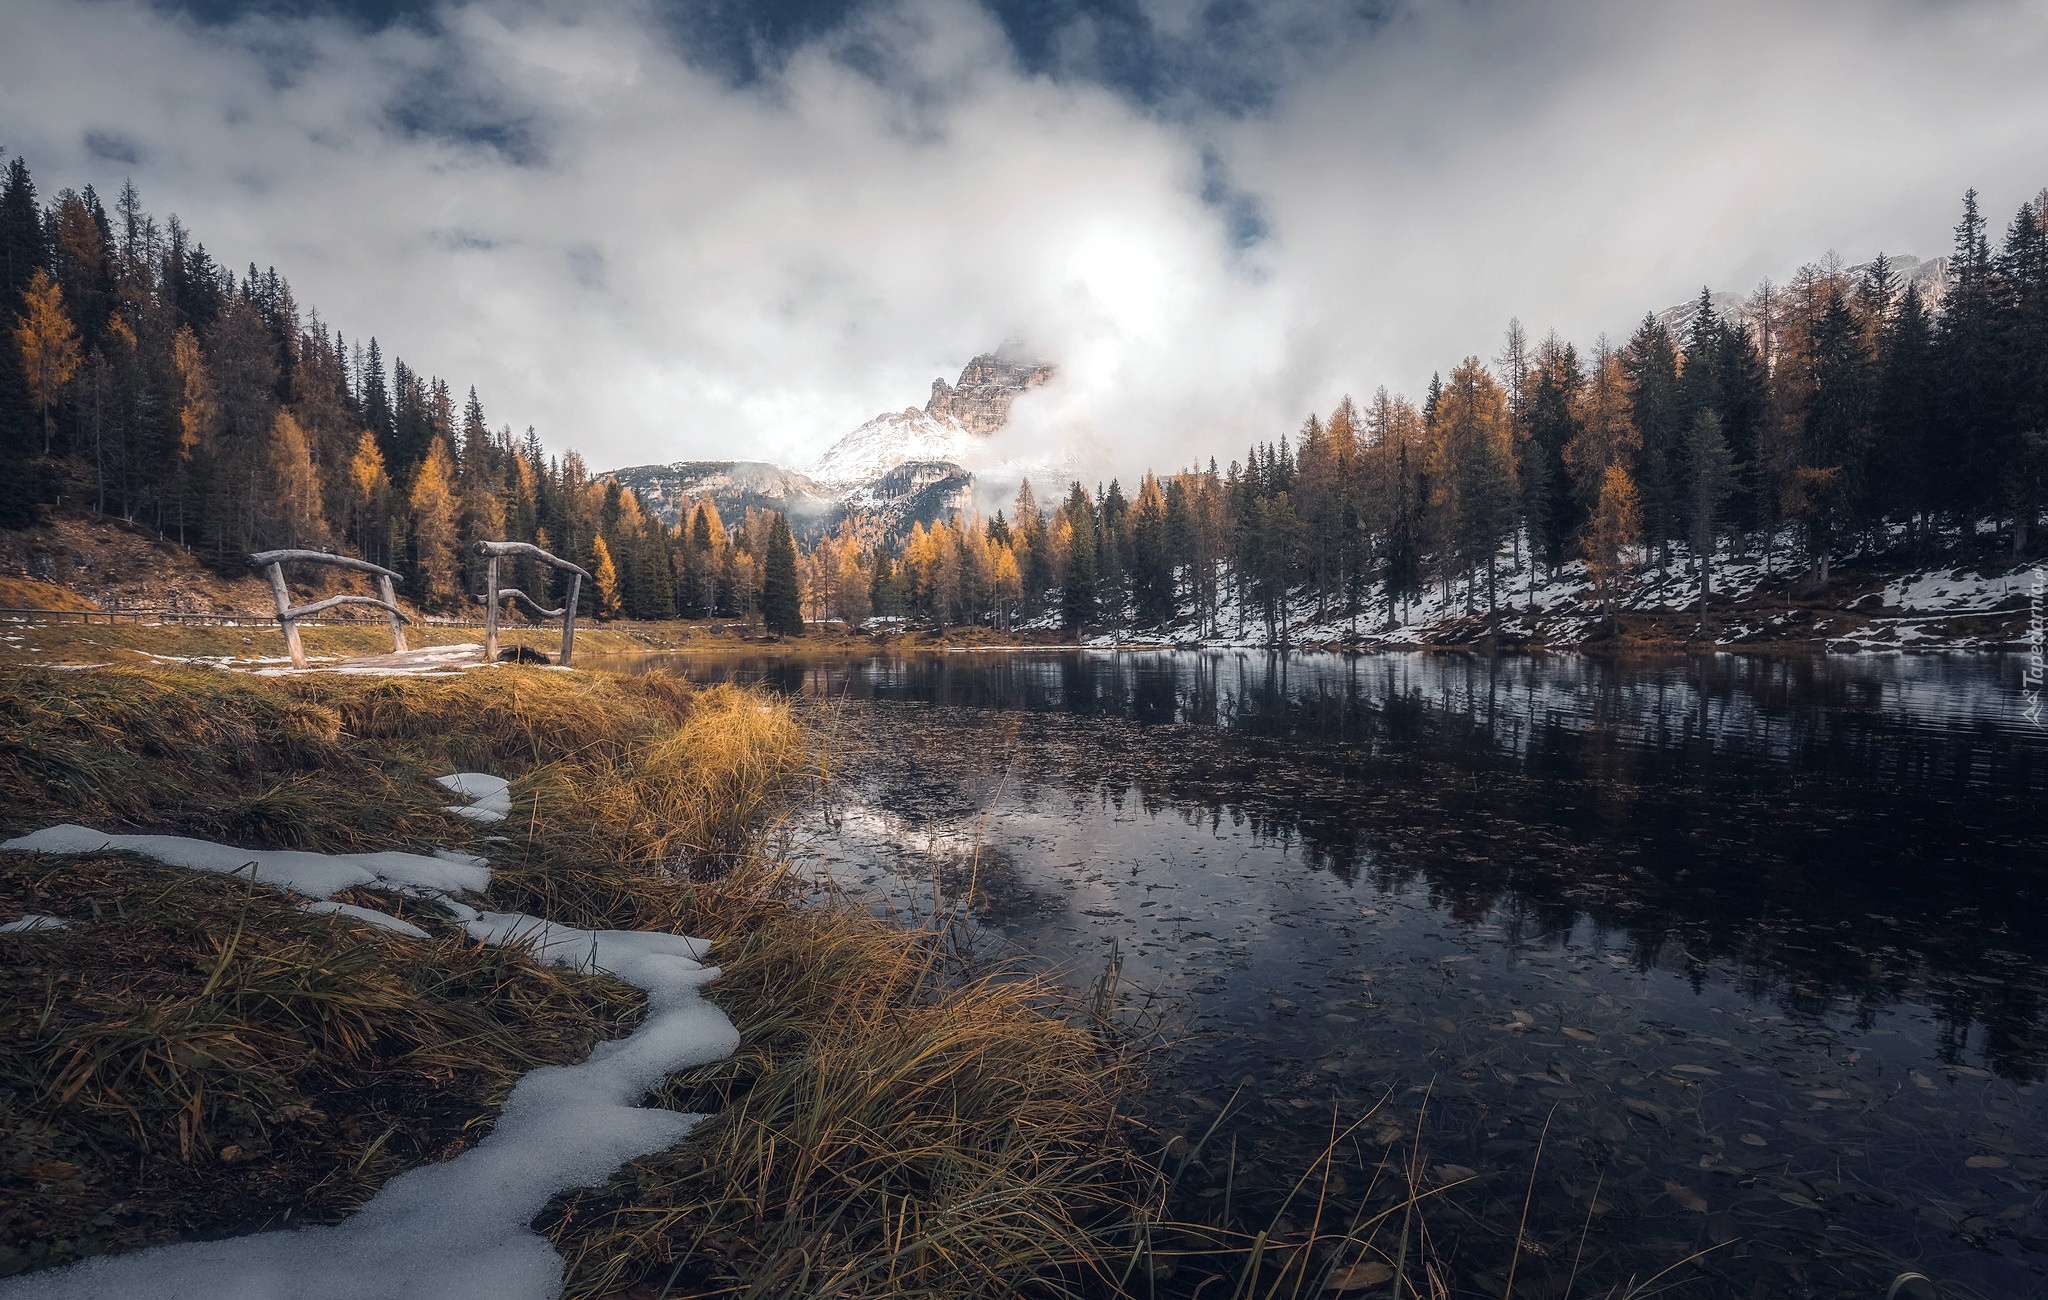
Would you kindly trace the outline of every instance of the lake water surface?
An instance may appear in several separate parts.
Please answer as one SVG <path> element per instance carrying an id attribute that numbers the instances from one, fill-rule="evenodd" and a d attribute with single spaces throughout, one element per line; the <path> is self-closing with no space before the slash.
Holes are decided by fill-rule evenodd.
<path id="1" fill-rule="evenodd" d="M 835 741 L 834 786 L 792 829 L 798 854 L 909 913 L 964 898 L 996 953 L 1054 966 L 1084 989 L 1114 968 L 1124 1015 L 1164 1022 L 1162 1090 L 1147 1103 L 1162 1132 L 1213 1133 L 1185 1191 L 1214 1219 L 1299 1227 L 1314 1209 L 1283 1194 L 1345 1125 L 1330 1204 L 1368 1212 L 1427 1186 L 1420 1223 L 1453 1295 L 1525 1296 L 1600 1295 L 1659 1275 L 1681 1297 L 1881 1297 L 1900 1271 L 1927 1273 L 1950 1297 L 2048 1297 L 2048 736 L 2023 718 L 2016 660 L 1859 657 L 1790 662 L 1721 657 L 1622 666 L 1588 659 L 1067 652 L 832 658 L 679 656 L 638 666 L 766 684 L 813 698 Z"/>

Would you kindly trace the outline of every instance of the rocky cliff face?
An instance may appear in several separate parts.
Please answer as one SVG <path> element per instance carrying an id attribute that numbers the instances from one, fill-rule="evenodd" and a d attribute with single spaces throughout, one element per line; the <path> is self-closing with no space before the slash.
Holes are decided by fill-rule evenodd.
<path id="1" fill-rule="evenodd" d="M 1011 404 L 1020 393 L 1048 382 L 1054 372 L 1052 365 L 1021 358 L 1007 348 L 975 357 L 964 367 L 957 384 L 948 385 L 942 378 L 935 379 L 925 412 L 936 419 L 955 425 L 976 436 L 990 436 L 1006 424 Z"/>

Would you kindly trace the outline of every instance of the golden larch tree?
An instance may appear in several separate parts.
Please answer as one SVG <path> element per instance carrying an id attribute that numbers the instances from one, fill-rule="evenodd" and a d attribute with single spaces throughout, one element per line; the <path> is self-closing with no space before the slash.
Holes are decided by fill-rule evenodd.
<path id="1" fill-rule="evenodd" d="M 592 572 L 597 590 L 599 616 L 608 619 L 617 618 L 622 610 L 622 602 L 619 575 L 605 539 L 601 535 L 594 538 L 592 550 L 593 557 Z"/>
<path id="2" fill-rule="evenodd" d="M 1602 600 L 1610 625 L 1614 624 L 1613 580 L 1626 570 L 1631 553 L 1640 541 L 1642 526 L 1640 497 L 1633 479 L 1621 465 L 1610 465 L 1605 472 L 1596 506 L 1587 524 L 1583 545 L 1586 562 Z"/>
<path id="3" fill-rule="evenodd" d="M 367 557 L 378 558 L 378 522 L 383 516 L 391 486 L 382 453 L 373 433 L 365 429 L 360 434 L 346 467 L 346 510 L 343 527 L 346 534 L 353 537 L 359 550 Z"/>
<path id="4" fill-rule="evenodd" d="M 416 587 L 424 604 L 445 605 L 452 603 L 457 593 L 457 505 L 451 482 L 452 461 L 444 441 L 436 437 L 416 474 L 408 500 L 412 535 Z"/>
<path id="5" fill-rule="evenodd" d="M 269 477 L 268 512 L 276 539 L 291 547 L 321 544 L 328 539 L 322 504 L 322 488 L 318 471 L 312 460 L 304 430 L 289 409 L 280 409 L 274 418 L 267 453 Z"/>
<path id="6" fill-rule="evenodd" d="M 24 293 L 24 311 L 19 314 L 14 334 L 26 379 L 36 398 L 44 429 L 44 455 L 50 454 L 54 424 L 51 409 L 76 372 L 81 360 L 78 331 L 64 308 L 60 288 L 45 270 L 36 268 Z"/>

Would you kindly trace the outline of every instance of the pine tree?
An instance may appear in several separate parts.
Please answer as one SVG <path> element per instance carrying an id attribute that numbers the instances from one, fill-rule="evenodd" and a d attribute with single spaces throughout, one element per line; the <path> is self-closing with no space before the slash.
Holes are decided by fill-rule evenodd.
<path id="1" fill-rule="evenodd" d="M 1156 627 L 1163 626 L 1175 616 L 1174 569 L 1166 497 L 1156 477 L 1147 473 L 1142 483 L 1131 517 L 1131 581 L 1136 618 L 1141 625 Z"/>
<path id="2" fill-rule="evenodd" d="M 1700 635 L 1709 634 L 1708 602 L 1710 598 L 1712 565 L 1719 529 L 1720 510 L 1732 487 L 1733 468 L 1731 455 L 1722 434 L 1720 418 L 1712 409 L 1701 409 L 1695 414 L 1686 439 L 1686 477 L 1689 489 L 1690 542 L 1699 578 Z"/>
<path id="3" fill-rule="evenodd" d="M 798 576 L 796 551 L 786 516 L 781 512 L 775 512 L 768 537 L 762 572 L 761 610 L 767 629 L 779 636 L 802 635 L 805 627 L 801 609 L 801 592 Z"/>
<path id="4" fill-rule="evenodd" d="M 1668 555 L 1668 542 L 1681 535 L 1681 512 L 1676 463 L 1682 454 L 1684 422 L 1679 382 L 1678 357 L 1668 328 L 1647 315 L 1621 355 L 1628 382 L 1630 417 L 1640 440 L 1631 476 L 1639 491 L 1646 540 L 1658 546 L 1660 557 Z"/>
<path id="5" fill-rule="evenodd" d="M 1975 189 L 1965 194 L 1963 218 L 1955 229 L 1955 247 L 1948 266 L 1950 283 L 1943 305 L 1939 343 L 1943 388 L 1939 412 L 1943 443 L 1939 463 L 1943 471 L 1945 505 L 1957 515 L 1966 536 L 1974 534 L 1977 520 L 1998 504 L 1993 484 L 2009 450 L 1999 418 L 2002 394 L 1999 379 L 1995 272 Z"/>
<path id="6" fill-rule="evenodd" d="M 1096 618 L 1098 548 L 1094 507 L 1080 483 L 1075 481 L 1061 510 L 1061 520 L 1068 530 L 1066 561 L 1061 586 L 1061 606 L 1062 624 L 1067 630 L 1078 632 Z"/>

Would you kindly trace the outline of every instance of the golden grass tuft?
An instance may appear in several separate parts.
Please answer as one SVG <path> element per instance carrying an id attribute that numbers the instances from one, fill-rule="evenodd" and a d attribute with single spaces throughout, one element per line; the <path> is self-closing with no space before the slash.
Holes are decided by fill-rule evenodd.
<path id="1" fill-rule="evenodd" d="M 941 1297 L 1100 1294 L 1115 1277 L 1133 1215 L 1158 1199 L 1159 1179 L 1131 1153 L 1119 1104 L 1136 1083 L 1131 1065 L 1080 1024 L 1061 989 L 1040 980 L 952 971 L 934 937 L 901 931 L 842 901 L 793 909 L 775 903 L 772 880 L 734 881 L 711 906 L 752 916 L 717 955 L 727 971 L 714 993 L 742 1027 L 743 1047 L 729 1060 L 671 1081 L 662 1104 L 712 1113 L 690 1144 L 629 1166 L 607 1188 L 568 1197 L 549 1228 L 571 1265 L 568 1296 L 602 1296 L 635 1286 L 672 1296 Z"/>

